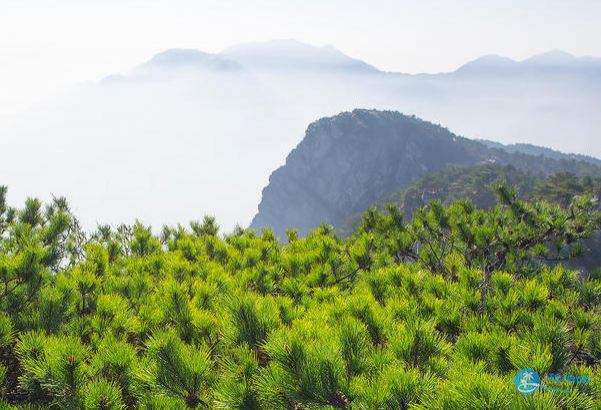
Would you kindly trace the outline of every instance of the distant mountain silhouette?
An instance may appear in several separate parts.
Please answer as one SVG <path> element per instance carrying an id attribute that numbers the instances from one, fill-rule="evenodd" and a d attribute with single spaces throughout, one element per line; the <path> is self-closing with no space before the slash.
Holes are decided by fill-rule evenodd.
<path id="1" fill-rule="evenodd" d="M 596 58 L 588 56 L 576 57 L 574 55 L 558 50 L 554 50 L 549 52 L 536 55 L 522 61 L 521 64 L 531 66 L 545 66 L 568 67 L 576 67 L 580 68 L 585 67 L 589 67 L 599 69 L 601 68 L 601 58 Z"/>
<path id="2" fill-rule="evenodd" d="M 575 70 L 590 72 L 597 72 L 601 73 L 601 58 L 587 57 L 576 57 L 568 53 L 561 51 L 555 50 L 548 52 L 539 54 L 518 62 L 510 58 L 496 55 L 483 56 L 465 64 L 450 74 L 468 74 L 491 75 L 539 73 L 542 71 L 549 73 L 571 73 Z"/>
<path id="3" fill-rule="evenodd" d="M 226 48 L 220 53 L 212 54 L 193 49 L 169 49 L 155 55 L 144 65 L 156 67 L 184 67 L 192 65 L 225 69 L 239 69 L 243 67 L 257 69 L 301 71 L 306 70 L 340 70 L 358 73 L 381 74 L 403 74 L 403 72 L 384 72 L 361 60 L 350 57 L 331 45 L 317 47 L 292 39 L 250 43 L 243 43 Z M 555 50 L 530 57 L 521 61 L 517 61 L 505 56 L 493 55 L 482 56 L 461 66 L 456 70 L 440 74 L 495 74 L 511 72 L 523 72 L 535 70 L 569 70 L 576 69 L 601 70 L 601 58 L 589 57 L 577 57 L 562 51 Z"/>
<path id="4" fill-rule="evenodd" d="M 517 69 L 520 64 L 510 58 L 496 55 L 486 55 L 488 56 L 483 56 L 465 64 L 453 72 L 456 74 L 493 74 L 491 73 L 497 74 L 504 72 L 513 71 Z"/>
<path id="5" fill-rule="evenodd" d="M 363 61 L 351 58 L 332 46 L 316 47 L 294 40 L 273 40 L 269 42 L 240 44 L 226 49 L 220 54 L 241 63 L 249 68 L 277 70 L 316 70 L 343 71 L 359 73 L 376 73 L 380 71 Z"/>
<path id="6" fill-rule="evenodd" d="M 193 66 L 201 68 L 208 68 L 220 70 L 238 70 L 244 67 L 237 62 L 228 59 L 220 55 L 206 53 L 198 50 L 190 49 L 169 49 L 154 56 L 144 65 L 148 67 L 159 67 L 163 68 L 188 67 Z"/>

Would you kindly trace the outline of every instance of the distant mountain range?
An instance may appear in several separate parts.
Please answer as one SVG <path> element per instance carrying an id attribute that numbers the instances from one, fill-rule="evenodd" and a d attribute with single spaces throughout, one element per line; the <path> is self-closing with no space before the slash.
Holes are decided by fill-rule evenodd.
<path id="1" fill-rule="evenodd" d="M 194 67 L 215 69 L 218 70 L 232 70 L 243 69 L 243 66 L 239 63 L 228 59 L 220 55 L 215 55 L 192 49 L 169 49 L 154 56 L 145 65 L 149 67 L 160 68 Z"/>
<path id="2" fill-rule="evenodd" d="M 214 54 L 188 49 L 168 49 L 125 73 L 114 75 L 97 84 L 86 84 L 46 102 L 1 129 L 0 151 L 12 153 L 0 162 L 0 174 L 15 196 L 54 194 L 71 198 L 87 228 L 94 228 L 96 223 L 115 223 L 138 218 L 154 226 L 201 218 L 203 214 L 214 214 L 226 232 L 238 223 L 247 227 L 255 214 L 271 172 L 283 165 L 288 153 L 297 145 L 311 121 L 360 108 L 404 112 L 445 126 L 458 136 L 498 142 L 516 148 L 511 144 L 527 144 L 601 158 L 600 132 L 601 128 L 601 65 L 598 58 L 576 57 L 560 52 L 545 53 L 519 62 L 496 56 L 481 57 L 449 73 L 415 74 L 388 72 L 346 55 L 332 46 L 316 47 L 291 40 L 279 40 L 260 43 L 241 44 Z M 364 202 L 358 202 L 344 212 L 359 212 Z M 294 226 L 293 220 L 281 222 Z"/>
<path id="3" fill-rule="evenodd" d="M 221 84 L 228 89 L 230 79 L 238 85 L 237 95 L 256 93 L 285 106 L 307 119 L 359 107 L 400 110 L 445 124 L 459 134 L 474 138 L 481 138 L 507 143 L 527 143 L 547 146 L 566 152 L 578 152 L 601 157 L 601 145 L 591 143 L 599 138 L 601 101 L 601 57 L 577 57 L 565 52 L 554 50 L 519 61 L 496 55 L 483 56 L 465 64 L 452 72 L 415 74 L 382 71 L 366 62 L 348 56 L 332 46 L 316 47 L 293 40 L 275 40 L 261 43 L 246 43 L 230 47 L 217 54 L 209 54 L 196 50 L 170 49 L 158 54 L 126 75 L 109 77 L 106 82 L 138 79 L 148 74 L 163 74 L 152 78 L 170 78 L 187 75 L 187 82 L 201 81 L 190 78 L 194 72 L 216 87 Z M 246 90 L 246 83 L 260 87 Z M 207 78 L 218 74 L 226 77 Z"/>
<path id="4" fill-rule="evenodd" d="M 601 58 L 587 57 L 577 57 L 565 52 L 555 50 L 548 52 L 539 54 L 519 62 L 509 58 L 495 55 L 483 56 L 462 66 L 453 73 L 458 74 L 480 74 L 514 75 L 518 74 L 531 73 L 537 74 L 544 73 L 564 73 L 570 71 L 586 72 L 594 74 L 601 72 Z"/>
<path id="5" fill-rule="evenodd" d="M 349 57 L 331 45 L 316 47 L 291 39 L 289 40 L 274 40 L 258 43 L 244 43 L 229 47 L 217 54 L 211 54 L 192 49 L 169 49 L 154 56 L 144 65 L 149 66 L 178 66 L 182 67 L 194 65 L 200 68 L 222 69 L 227 70 L 244 67 L 255 70 L 288 71 L 316 70 L 321 71 L 341 71 L 368 74 L 403 74 L 403 72 L 391 72 L 383 71 L 363 61 Z M 461 66 L 455 71 L 437 74 L 451 74 L 460 75 L 471 74 L 506 75 L 518 73 L 546 71 L 550 73 L 575 70 L 580 71 L 584 70 L 601 75 L 601 58 L 587 56 L 577 57 L 562 51 L 554 50 L 533 56 L 522 61 L 516 61 L 507 57 L 495 55 L 482 56 Z"/>
<path id="6" fill-rule="evenodd" d="M 258 69 L 294 71 L 312 70 L 317 71 L 339 71 L 357 73 L 366 73 L 373 74 L 379 72 L 379 70 L 363 61 L 351 58 L 332 46 L 315 47 L 293 40 L 274 40 L 262 43 L 249 43 L 233 46 L 224 50 L 220 55 L 224 56 L 240 63 L 252 69 Z"/>

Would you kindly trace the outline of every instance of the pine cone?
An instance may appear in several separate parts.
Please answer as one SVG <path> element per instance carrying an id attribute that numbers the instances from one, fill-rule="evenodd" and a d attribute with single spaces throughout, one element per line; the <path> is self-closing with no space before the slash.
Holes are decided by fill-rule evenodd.
<path id="1" fill-rule="evenodd" d="M 74 365 L 76 361 L 75 357 L 72 354 L 67 357 L 67 361 L 70 365 Z"/>
<path id="2" fill-rule="evenodd" d="M 294 406 L 293 410 L 305 410 L 306 408 L 302 403 L 298 403 Z"/>
<path id="3" fill-rule="evenodd" d="M 82 343 L 86 344 L 90 344 L 91 340 L 90 335 L 88 334 L 84 334 L 86 335 L 82 335 L 81 338 Z"/>
<path id="4" fill-rule="evenodd" d="M 268 363 L 270 358 L 266 351 L 262 348 L 256 348 L 255 351 L 256 356 L 259 366 L 262 367 L 266 366 Z"/>
<path id="5" fill-rule="evenodd" d="M 137 336 L 136 334 L 132 332 L 128 332 L 126 341 L 132 345 L 137 346 L 138 344 Z"/>
<path id="6" fill-rule="evenodd" d="M 339 408 L 346 408 L 346 405 L 349 403 L 345 395 L 341 392 L 337 392 L 331 400 L 331 404 Z"/>
<path id="7" fill-rule="evenodd" d="M 106 407 L 107 401 L 107 397 L 103 395 L 100 395 L 99 400 L 99 405 L 101 409 L 105 409 Z"/>
<path id="8" fill-rule="evenodd" d="M 136 402 L 137 402 L 135 397 L 125 397 L 123 398 L 123 402 L 128 410 L 129 409 L 137 408 L 136 406 Z"/>
<path id="9" fill-rule="evenodd" d="M 190 395 L 189 395 L 185 398 L 185 402 L 188 408 L 196 408 L 200 402 L 201 401 L 196 395 L 192 394 Z"/>
<path id="10" fill-rule="evenodd" d="M 337 392 L 335 396 L 338 401 L 345 404 L 348 404 L 348 401 L 346 397 L 343 392 Z"/>

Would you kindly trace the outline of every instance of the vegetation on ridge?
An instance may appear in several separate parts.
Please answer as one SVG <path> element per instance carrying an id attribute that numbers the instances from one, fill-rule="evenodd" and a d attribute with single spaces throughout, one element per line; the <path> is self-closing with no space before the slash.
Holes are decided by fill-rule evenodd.
<path id="1" fill-rule="evenodd" d="M 382 211 L 386 209 L 386 204 L 397 203 L 401 210 L 406 216 L 411 217 L 417 209 L 427 205 L 432 199 L 437 199 L 447 206 L 460 199 L 469 198 L 477 208 L 486 210 L 492 208 L 496 205 L 496 197 L 491 185 L 504 182 L 517 189 L 522 200 L 531 201 L 536 199 L 559 205 L 564 208 L 568 207 L 573 197 L 586 194 L 593 195 L 599 198 L 601 194 L 601 177 L 579 176 L 569 172 L 552 174 L 546 179 L 510 165 L 502 165 L 495 163 L 487 163 L 478 166 L 445 168 L 425 175 L 404 189 L 385 196 L 376 201 L 371 205 Z M 363 214 L 358 213 L 346 219 L 336 231 L 342 236 L 349 237 L 360 224 Z"/>
<path id="2" fill-rule="evenodd" d="M 192 223 L 190 229 L 165 227 L 158 236 L 140 223 L 115 229 L 103 225 L 88 237 L 82 234 L 65 200 L 56 199 L 46 207 L 31 198 L 20 211 L 6 206 L 6 188 L 0 189 L 0 409 L 326 409 L 530 409 L 547 408 L 580 409 L 601 408 L 601 310 L 601 284 L 599 270 L 584 277 L 559 265 L 549 268 L 539 262 L 577 257 L 582 251 L 579 241 L 601 229 L 601 216 L 591 195 L 573 198 L 568 208 L 544 202 L 521 202 L 514 190 L 502 184 L 495 189 L 499 205 L 485 212 L 464 198 L 446 206 L 437 200 L 418 210 L 409 222 L 394 205 L 381 213 L 372 208 L 365 215 L 357 232 L 349 240 L 338 237 L 332 227 L 323 225 L 302 239 L 291 229 L 284 245 L 268 229 L 260 234 L 240 229 L 221 238 L 214 218 Z M 516 371 L 526 367 L 536 370 L 547 386 L 579 392 L 571 394 L 542 390 L 525 397 L 512 386 Z M 588 377 L 589 384 L 548 380 L 547 375 L 560 373 Z"/>

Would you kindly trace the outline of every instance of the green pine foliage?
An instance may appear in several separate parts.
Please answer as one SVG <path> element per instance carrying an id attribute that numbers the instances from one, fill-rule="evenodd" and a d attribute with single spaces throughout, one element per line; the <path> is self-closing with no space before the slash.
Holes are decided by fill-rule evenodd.
<path id="1" fill-rule="evenodd" d="M 578 243 L 599 231 L 601 220 L 594 198 L 581 191 L 568 203 L 519 200 L 515 189 L 500 184 L 494 189 L 498 204 L 484 211 L 465 199 L 449 203 L 433 200 L 407 220 L 396 206 L 367 210 L 355 235 L 345 240 L 324 224 L 303 238 L 290 229 L 284 244 L 268 230 L 259 233 L 238 228 L 230 234 L 220 234 L 214 217 L 191 223 L 189 227 L 164 227 L 158 234 L 143 224 L 98 227 L 97 231 L 85 236 L 64 200 L 56 199 L 45 210 L 38 200 L 27 200 L 23 209 L 8 209 L 5 199 L 6 189 L 0 190 L 0 409 L 174 410 L 179 409 L 386 410 L 409 409 L 601 409 L 601 283 L 599 271 L 575 272 L 560 265 L 579 254 Z M 549 387 L 580 392 L 569 394 L 540 389 L 529 397 L 518 392 L 512 383 L 517 371 L 525 367 L 535 370 Z M 544 380 L 550 373 L 589 376 L 590 384 Z"/>

